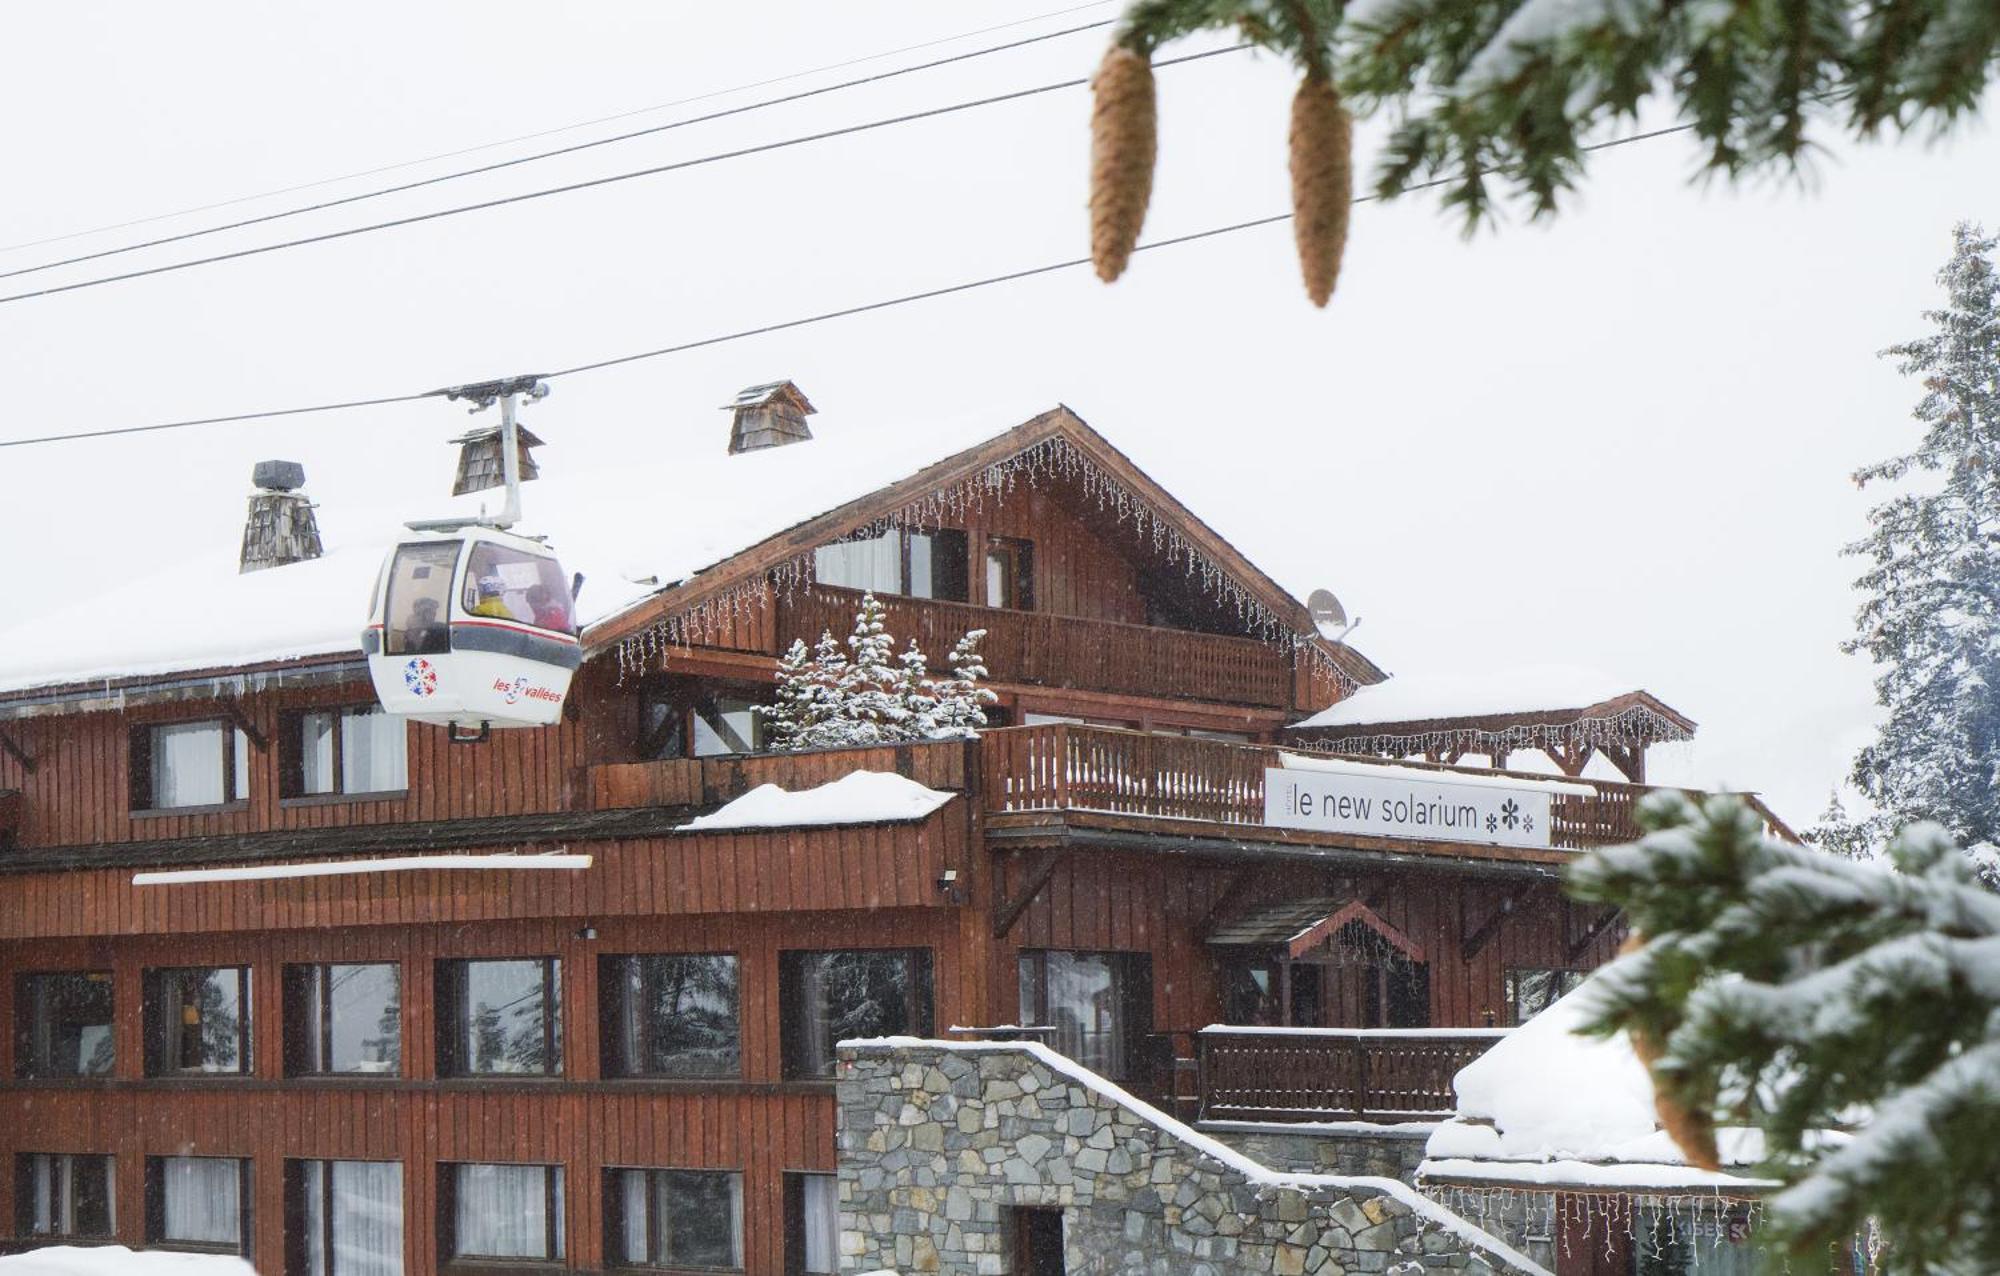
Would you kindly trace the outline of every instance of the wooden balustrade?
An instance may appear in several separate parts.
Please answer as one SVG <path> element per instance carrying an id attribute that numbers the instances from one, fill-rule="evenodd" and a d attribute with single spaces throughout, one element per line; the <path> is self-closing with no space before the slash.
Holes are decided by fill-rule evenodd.
<path id="1" fill-rule="evenodd" d="M 709 806 L 730 800 L 768 782 L 792 791 L 826 784 L 858 770 L 896 772 L 936 790 L 964 790 L 968 779 L 970 744 L 962 740 L 896 745 L 748 755 L 730 755 L 595 766 L 588 770 L 589 798 L 592 809 L 662 806 Z"/>
<path id="2" fill-rule="evenodd" d="M 1252 639 L 898 596 L 879 596 L 887 612 L 886 625 L 900 646 L 914 639 L 936 669 L 942 669 L 949 651 L 968 630 L 987 630 L 981 651 L 994 681 L 1288 709 L 1294 684 L 1290 658 L 1273 645 Z M 858 591 L 814 584 L 797 589 L 779 599 L 778 639 L 781 649 L 796 639 L 812 644 L 824 630 L 842 638 L 851 632 L 862 595 Z"/>
<path id="3" fill-rule="evenodd" d="M 1197 1035 L 1201 1119 L 1288 1122 L 1339 1120 L 1391 1121 L 1436 1118 L 1454 1111 L 1453 1076 L 1507 1035 L 1507 1029 L 1418 1029 L 1404 1030 L 1211 1028 Z"/>

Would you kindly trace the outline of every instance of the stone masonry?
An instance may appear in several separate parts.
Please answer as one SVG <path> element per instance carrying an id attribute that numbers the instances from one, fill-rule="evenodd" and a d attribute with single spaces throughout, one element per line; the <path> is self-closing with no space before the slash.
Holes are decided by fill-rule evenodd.
<path id="1" fill-rule="evenodd" d="M 1237 1122 L 1202 1122 L 1196 1128 L 1261 1163 L 1278 1170 L 1300 1173 L 1373 1176 L 1395 1178 L 1415 1187 L 1416 1171 L 1424 1160 L 1427 1140 L 1437 1125 L 1431 1122 L 1415 1122 L 1400 1126 L 1348 1123 L 1344 1126 Z"/>
<path id="2" fill-rule="evenodd" d="M 884 1269 L 951 1276 L 1000 1276 L 1010 1270 L 1014 1207 L 1060 1208 L 1066 1271 L 1077 1276 L 1347 1276 L 1351 1273 L 1502 1273 L 1547 1276 L 1546 1271 L 1394 1179 L 1285 1175 L 1269 1170 L 1139 1102 L 1041 1046 L 1017 1043 L 942 1043 L 901 1040 L 843 1045 L 837 1086 L 841 1271 L 850 1274 Z"/>

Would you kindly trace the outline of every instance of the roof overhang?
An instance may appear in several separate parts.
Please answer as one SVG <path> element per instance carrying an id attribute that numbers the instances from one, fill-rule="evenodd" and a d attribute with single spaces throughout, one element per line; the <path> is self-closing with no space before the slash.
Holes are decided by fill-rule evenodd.
<path id="1" fill-rule="evenodd" d="M 1536 748 L 1551 740 L 1598 744 L 1593 735 L 1612 743 L 1658 743 L 1692 739 L 1698 724 L 1642 688 L 1584 706 L 1527 708 L 1507 712 L 1412 719 L 1344 722 L 1336 725 L 1287 727 L 1290 738 L 1363 752 L 1392 752 L 1393 747 L 1375 747 L 1405 741 L 1416 745 L 1408 751 L 1418 753 L 1444 739 L 1464 740 L 1461 752 L 1488 754 L 1495 748 Z"/>

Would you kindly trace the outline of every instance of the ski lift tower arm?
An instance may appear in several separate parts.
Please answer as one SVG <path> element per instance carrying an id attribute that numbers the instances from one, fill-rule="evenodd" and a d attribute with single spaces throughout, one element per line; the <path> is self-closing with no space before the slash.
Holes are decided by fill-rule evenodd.
<path id="1" fill-rule="evenodd" d="M 503 479 L 506 493 L 506 504 L 497 516 L 477 520 L 483 525 L 505 530 L 519 522 L 521 514 L 517 406 L 518 399 L 524 395 L 532 402 L 547 396 L 550 390 L 540 373 L 444 388 L 431 392 L 453 401 L 463 400 L 473 404 L 469 411 L 476 413 L 489 408 L 497 401 L 501 407 L 500 441 Z M 465 520 L 430 520 L 423 523 L 409 523 L 412 528 L 463 526 Z"/>

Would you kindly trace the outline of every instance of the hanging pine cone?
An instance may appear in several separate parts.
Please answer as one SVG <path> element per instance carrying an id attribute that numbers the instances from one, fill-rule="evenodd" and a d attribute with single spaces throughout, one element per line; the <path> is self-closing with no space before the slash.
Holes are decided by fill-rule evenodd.
<path id="1" fill-rule="evenodd" d="M 1692 1167 L 1719 1172 L 1721 1167 L 1713 1118 L 1708 1112 L 1690 1110 L 1668 1094 L 1652 1074 L 1654 1064 L 1663 1052 L 1661 1045 L 1636 1024 L 1627 1028 L 1628 1037 L 1636 1054 L 1653 1080 L 1656 1117 Z M 1642 947 L 1645 941 L 1643 935 L 1634 930 L 1620 947 L 1621 955 Z"/>
<path id="2" fill-rule="evenodd" d="M 1156 111 L 1152 68 L 1144 54 L 1116 43 L 1107 52 L 1093 81 L 1090 214 L 1092 257 L 1097 275 L 1107 283 L 1122 275 L 1139 235 L 1149 202 L 1156 151 Z"/>
<path id="3" fill-rule="evenodd" d="M 1309 72 L 1294 98 L 1290 134 L 1290 164 L 1293 186 L 1295 236 L 1307 293 L 1315 305 L 1324 308 L 1334 291 L 1347 235 L 1353 192 L 1351 120 L 1330 77 Z"/>

